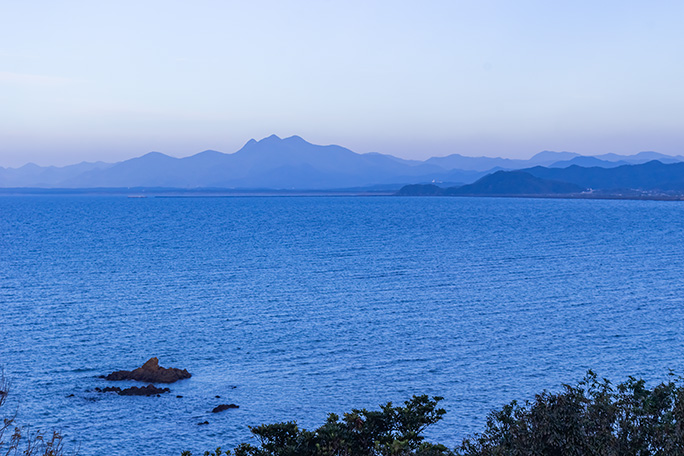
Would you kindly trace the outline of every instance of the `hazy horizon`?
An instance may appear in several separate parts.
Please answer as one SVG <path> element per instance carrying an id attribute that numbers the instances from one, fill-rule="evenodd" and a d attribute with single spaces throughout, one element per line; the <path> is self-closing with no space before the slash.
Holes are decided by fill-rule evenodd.
<path id="1" fill-rule="evenodd" d="M 3 6 L 0 21 L 0 166 L 16 167 L 28 163 L 63 165 L 85 161 L 116 162 L 155 150 L 173 156 L 186 156 L 209 148 L 229 153 L 239 149 L 248 138 L 301 136 L 315 144 L 338 144 L 360 153 L 375 152 L 413 159 L 454 154 L 525 159 L 542 150 L 571 151 L 585 156 L 606 153 L 632 154 L 648 149 L 673 156 L 683 153 L 684 92 L 679 87 L 684 74 L 684 39 L 680 25 L 684 4 L 672 1 L 647 4 L 635 1 L 579 2 L 562 5 L 533 0 L 513 3 L 496 0 L 478 3 L 439 1 L 419 5 L 391 2 L 325 2 L 301 1 L 285 4 L 272 0 L 243 3 L 208 1 L 193 4 L 153 1 L 142 4 L 127 1 L 105 4 L 71 0 L 54 4 L 15 3 Z"/>
<path id="2" fill-rule="evenodd" d="M 0 162 L 0 167 L 16 169 L 26 165 L 37 165 L 43 167 L 51 167 L 49 166 L 62 167 L 87 162 L 93 163 L 98 162 L 113 163 L 117 163 L 146 155 L 152 153 L 160 153 L 175 158 L 187 158 L 208 151 L 214 151 L 226 154 L 234 154 L 251 141 L 260 141 L 274 135 L 280 139 L 287 139 L 290 137 L 302 137 L 299 135 L 292 135 L 284 138 L 274 134 L 261 138 L 251 138 L 243 142 L 241 146 L 234 150 L 229 151 L 219 150 L 213 148 L 205 149 L 183 154 L 170 154 L 160 150 L 150 150 L 137 154 L 109 161 L 104 159 L 90 160 L 84 160 L 60 163 L 47 163 L 26 162 L 16 165 L 5 165 Z M 480 158 L 509 158 L 527 160 L 542 152 L 573 153 L 577 153 L 572 151 L 555 151 L 544 149 L 522 157 L 505 157 L 501 155 L 478 155 L 458 154 L 465 157 Z M 368 153 L 379 153 L 374 151 L 368 152 L 358 152 L 342 144 L 321 144 L 311 143 L 316 145 L 325 146 L 332 145 L 344 147 L 355 153 L 361 154 Z M 644 150 L 631 153 L 619 154 L 627 156 L 634 155 L 645 152 L 652 152 L 661 153 L 658 151 Z M 434 155 L 414 160 L 424 161 L 429 158 L 436 157 L 444 157 L 452 154 Z M 397 154 L 385 153 L 385 155 L 391 155 L 397 157 L 411 160 L 411 157 L 403 157 Z M 665 154 L 663 155 L 680 156 L 683 154 Z M 594 156 L 586 154 L 578 154 L 582 156 Z M 301 138 L 310 143 L 306 138 Z"/>

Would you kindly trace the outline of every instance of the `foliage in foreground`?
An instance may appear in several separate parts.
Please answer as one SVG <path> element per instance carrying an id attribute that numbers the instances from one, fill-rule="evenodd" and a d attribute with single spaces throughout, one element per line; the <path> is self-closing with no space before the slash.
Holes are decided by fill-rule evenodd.
<path id="1" fill-rule="evenodd" d="M 520 405 L 514 401 L 489 415 L 485 430 L 482 434 L 465 440 L 460 449 L 461 454 L 469 456 L 547 455 L 645 456 L 656 455 L 684 455 L 684 389 L 681 376 L 662 383 L 652 389 L 646 388 L 645 381 L 632 378 L 614 388 L 607 379 L 599 380 L 591 370 L 577 386 L 564 385 L 560 393 L 543 392 L 535 397 L 534 401 Z"/>
<path id="2" fill-rule="evenodd" d="M 243 443 L 234 450 L 235 456 L 328 456 L 401 455 L 437 456 L 452 454 L 446 447 L 425 442 L 422 434 L 427 427 L 439 421 L 446 412 L 436 406 L 442 397 L 415 396 L 401 407 L 395 407 L 389 402 L 378 411 L 356 410 L 345 414 L 341 419 L 338 415 L 330 414 L 325 424 L 313 431 L 302 430 L 293 422 L 263 425 L 250 429 L 259 442 L 259 447 Z M 217 456 L 231 452 L 222 453 L 219 447 L 214 453 L 205 452 L 205 456 Z M 191 456 L 191 452 L 184 452 L 181 456 Z"/>
<path id="3" fill-rule="evenodd" d="M 28 456 L 61 456 L 65 454 L 63 448 L 62 437 L 59 433 L 53 432 L 50 436 L 40 432 L 31 433 L 17 425 L 14 416 L 2 419 L 0 423 L 0 455 L 5 456 L 15 456 L 19 455 Z M 9 382 L 0 371 L 0 408 L 4 405 L 9 393 Z"/>
<path id="4" fill-rule="evenodd" d="M 324 425 L 313 431 L 300 430 L 294 422 L 265 425 L 250 429 L 260 444 L 254 446 L 243 443 L 232 452 L 206 452 L 205 456 L 235 455 L 242 456 L 522 456 L 530 455 L 551 456 L 655 456 L 684 455 L 684 378 L 671 376 L 670 380 L 648 389 L 644 381 L 632 377 L 614 387 L 607 379 L 600 379 L 591 371 L 576 386 L 564 385 L 559 393 L 541 392 L 531 401 L 520 404 L 515 401 L 489 414 L 484 431 L 466 439 L 453 451 L 442 445 L 425 442 L 422 434 L 427 427 L 439 421 L 446 412 L 437 406 L 441 397 L 415 396 L 401 407 L 393 407 L 390 402 L 378 411 L 354 410 L 341 419 L 332 413 Z M 184 452 L 182 456 L 191 456 L 191 452 Z"/>

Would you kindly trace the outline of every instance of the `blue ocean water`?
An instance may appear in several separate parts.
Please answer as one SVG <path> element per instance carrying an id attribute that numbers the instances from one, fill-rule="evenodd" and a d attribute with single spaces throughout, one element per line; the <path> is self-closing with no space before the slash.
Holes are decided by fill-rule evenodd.
<path id="1" fill-rule="evenodd" d="M 669 369 L 684 375 L 684 205 L 676 202 L 477 198 L 318 197 L 151 198 L 22 196 L 0 198 L 0 364 L 13 386 L 4 416 L 18 409 L 18 421 L 43 429 L 59 429 L 82 455 L 180 454 L 184 448 L 198 452 L 221 445 L 226 448 L 250 439 L 249 426 L 293 419 L 307 429 L 321 424 L 328 413 L 406 400 L 413 394 L 441 395 L 448 414 L 429 434 L 430 439 L 454 446 L 465 436 L 481 429 L 488 412 L 513 399 L 529 399 L 537 392 L 580 380 L 588 368 L 617 382 L 633 374 L 654 383 L 665 379 Z M 97 377 L 115 370 L 135 368 L 154 355 L 162 365 L 187 368 L 194 377 L 171 385 L 172 393 L 157 397 L 123 397 L 91 391 L 108 383 Z M 237 403 L 241 408 L 212 415 L 210 409 L 221 403 Z"/>

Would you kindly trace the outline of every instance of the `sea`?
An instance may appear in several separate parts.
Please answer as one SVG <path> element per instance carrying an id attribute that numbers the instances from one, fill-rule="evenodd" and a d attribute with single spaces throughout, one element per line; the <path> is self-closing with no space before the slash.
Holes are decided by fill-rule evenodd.
<path id="1" fill-rule="evenodd" d="M 309 430 L 323 424 L 328 414 L 401 403 L 416 395 L 441 396 L 446 416 L 426 432 L 428 440 L 455 447 L 466 437 L 483 430 L 488 413 L 513 400 L 525 402 L 544 390 L 555 391 L 581 380 L 590 369 L 616 383 L 634 375 L 652 385 L 684 372 L 684 203 L 655 201 L 369 196 L 273 196 L 206 198 L 131 198 L 115 196 L 0 196 L 0 365 L 12 388 L 0 413 L 35 431 L 61 431 L 68 449 L 82 455 L 178 455 L 187 449 L 196 455 L 217 447 L 232 448 L 241 442 L 256 444 L 249 427 L 290 420 Z M 162 366 L 187 369 L 193 377 L 168 385 L 172 392 L 155 397 L 126 397 L 94 391 L 113 384 L 99 377 L 113 371 L 136 368 L 156 356 Z M 211 414 L 218 404 L 237 404 L 239 408 Z"/>

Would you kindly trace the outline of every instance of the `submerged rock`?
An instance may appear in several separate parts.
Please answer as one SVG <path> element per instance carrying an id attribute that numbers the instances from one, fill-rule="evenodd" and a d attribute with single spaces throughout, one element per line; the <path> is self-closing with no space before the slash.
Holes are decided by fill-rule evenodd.
<path id="1" fill-rule="evenodd" d="M 108 387 L 102 388 L 96 387 L 94 390 L 101 393 L 111 392 L 115 392 L 117 393 L 121 392 L 121 388 L 117 387 Z"/>
<path id="2" fill-rule="evenodd" d="M 144 387 L 132 387 L 121 390 L 118 394 L 124 396 L 150 396 L 155 395 L 159 396 L 161 394 L 170 392 L 170 388 L 159 388 L 151 384 Z"/>
<path id="3" fill-rule="evenodd" d="M 170 392 L 170 388 L 159 388 L 151 384 L 143 387 L 132 387 L 124 389 L 117 387 L 94 388 L 96 389 L 94 390 L 101 393 L 114 392 L 122 396 L 151 396 L 155 395 L 159 396 L 161 394 Z"/>
<path id="4" fill-rule="evenodd" d="M 235 404 L 221 404 L 213 409 L 211 413 L 218 413 L 228 409 L 235 409 L 239 408 L 239 406 Z"/>
<path id="5" fill-rule="evenodd" d="M 116 371 L 108 375 L 103 377 L 107 380 L 112 381 L 133 380 L 152 383 L 172 383 L 184 379 L 190 378 L 191 374 L 186 369 L 172 368 L 164 368 L 159 365 L 158 358 L 154 357 L 143 364 L 144 365 L 132 371 Z"/>
<path id="6" fill-rule="evenodd" d="M 208 421 L 204 421 L 204 422 L 197 423 L 197 425 L 208 425 L 209 423 Z"/>

